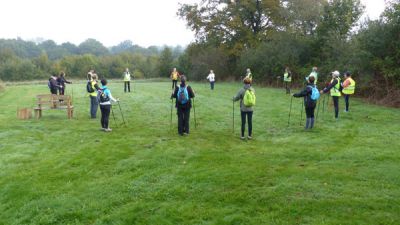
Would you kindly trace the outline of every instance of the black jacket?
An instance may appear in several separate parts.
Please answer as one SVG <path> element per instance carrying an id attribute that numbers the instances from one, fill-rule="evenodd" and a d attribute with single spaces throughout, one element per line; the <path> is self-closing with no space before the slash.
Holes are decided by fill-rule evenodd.
<path id="1" fill-rule="evenodd" d="M 338 83 L 339 82 L 338 78 L 334 78 L 332 82 L 326 87 L 323 89 L 323 92 L 326 93 L 329 91 L 330 91 L 330 89 L 334 88 Z"/>
<path id="2" fill-rule="evenodd" d="M 65 78 L 60 76 L 60 77 L 57 78 L 57 81 L 58 85 L 62 86 L 60 87 L 65 87 L 65 83 L 71 84 L 71 82 L 67 81 Z"/>
<path id="3" fill-rule="evenodd" d="M 304 89 L 298 93 L 293 94 L 293 97 L 304 97 L 304 103 L 305 107 L 310 108 L 314 108 L 316 105 L 316 100 L 312 100 L 311 97 L 312 91 L 312 87 L 315 87 L 315 84 L 309 83 L 308 83 Z"/>
<path id="4" fill-rule="evenodd" d="M 171 99 L 174 98 L 176 99 L 175 103 L 175 107 L 178 108 L 191 108 L 192 106 L 192 104 L 191 99 L 195 97 L 195 95 L 193 89 L 189 86 L 187 86 L 188 96 L 189 96 L 189 100 L 186 104 L 182 104 L 184 105 L 178 103 L 178 95 L 179 87 L 176 87 L 172 95 L 171 94 Z M 183 85 L 181 82 L 180 87 L 183 87 Z"/>

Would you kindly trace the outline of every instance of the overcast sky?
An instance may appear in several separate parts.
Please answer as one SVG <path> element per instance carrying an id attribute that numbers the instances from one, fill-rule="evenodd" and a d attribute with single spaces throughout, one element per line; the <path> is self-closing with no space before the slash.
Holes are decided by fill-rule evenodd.
<path id="1" fill-rule="evenodd" d="M 175 16 L 180 3 L 188 3 L 199 2 L 199 0 L 97 0 L 1 0 L 0 27 L 0 38 L 15 38 L 20 37 L 25 40 L 33 39 L 39 37 L 53 40 L 57 43 L 70 42 L 77 45 L 88 38 L 93 38 L 101 42 L 108 47 L 116 45 L 125 40 L 130 40 L 134 43 L 146 47 L 153 45 L 186 45 L 194 40 L 193 33 L 185 27 L 185 22 Z M 384 0 L 360 0 L 366 7 L 367 14 L 372 19 L 377 19 L 384 8 Z"/>

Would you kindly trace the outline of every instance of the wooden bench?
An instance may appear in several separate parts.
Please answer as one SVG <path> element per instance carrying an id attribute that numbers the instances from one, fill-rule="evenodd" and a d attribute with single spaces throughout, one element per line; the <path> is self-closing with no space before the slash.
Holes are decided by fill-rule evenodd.
<path id="1" fill-rule="evenodd" d="M 39 120 L 42 116 L 42 111 L 45 110 L 55 109 L 56 110 L 67 110 L 67 116 L 70 120 L 73 116 L 73 108 L 71 96 L 65 95 L 45 94 L 41 94 L 43 95 L 38 95 L 36 96 L 37 100 L 37 107 L 34 108 L 35 116 Z"/>

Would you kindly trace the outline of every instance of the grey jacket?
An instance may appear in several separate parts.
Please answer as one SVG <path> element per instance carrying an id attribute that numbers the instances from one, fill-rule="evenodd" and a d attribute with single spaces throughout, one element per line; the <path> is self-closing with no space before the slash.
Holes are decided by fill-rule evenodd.
<path id="1" fill-rule="evenodd" d="M 234 98 L 233 96 L 233 101 L 237 101 L 240 100 L 240 110 L 243 112 L 252 112 L 253 110 L 253 108 L 252 107 L 248 107 L 244 106 L 243 102 L 243 98 L 246 90 L 249 89 L 255 93 L 255 91 L 249 84 L 245 84 L 243 88 L 239 90 L 239 91 Z"/>

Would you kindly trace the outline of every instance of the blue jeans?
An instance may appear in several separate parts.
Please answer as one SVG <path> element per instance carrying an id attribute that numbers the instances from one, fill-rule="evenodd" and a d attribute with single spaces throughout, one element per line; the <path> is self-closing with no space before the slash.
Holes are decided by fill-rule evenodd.
<path id="1" fill-rule="evenodd" d="M 214 90 L 214 83 L 216 82 L 213 81 L 211 82 L 210 83 L 211 90 Z"/>
<path id="2" fill-rule="evenodd" d="M 98 103 L 97 98 L 96 96 L 90 96 L 90 112 L 91 118 L 96 118 L 97 111 L 98 107 Z"/>

